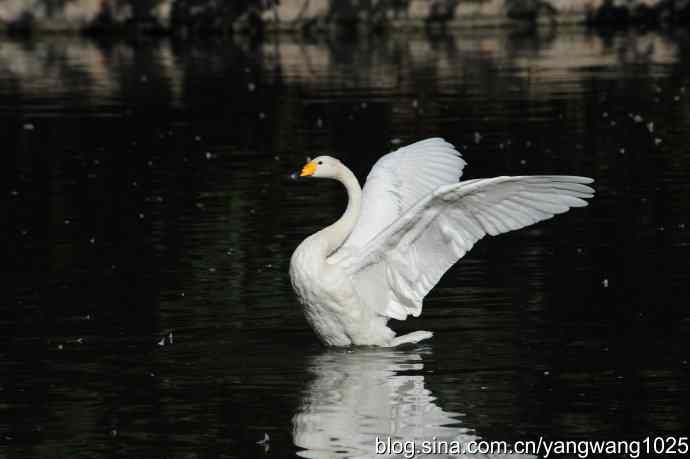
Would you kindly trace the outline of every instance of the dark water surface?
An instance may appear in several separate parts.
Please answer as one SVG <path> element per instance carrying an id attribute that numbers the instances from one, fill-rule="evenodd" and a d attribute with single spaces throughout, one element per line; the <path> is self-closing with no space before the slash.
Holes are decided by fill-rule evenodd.
<path id="1" fill-rule="evenodd" d="M 626 32 L 608 36 L 563 30 L 553 33 L 478 32 L 433 40 L 421 36 L 363 37 L 347 44 L 330 38 L 312 42 L 283 36 L 259 46 L 232 42 L 102 41 L 55 36 L 23 41 L 0 39 L 0 116 L 4 300 L 0 304 L 0 457 L 218 458 L 223 457 L 373 457 L 376 434 L 408 438 L 563 439 L 641 439 L 648 435 L 687 435 L 690 425 L 690 146 L 690 41 L 686 35 Z M 287 273 L 290 254 L 304 237 L 334 220 L 344 208 L 345 193 L 334 183 L 291 184 L 284 177 L 302 165 L 305 156 L 326 153 L 342 158 L 362 180 L 375 160 L 398 145 L 439 135 L 459 146 L 468 162 L 465 178 L 538 173 L 580 174 L 595 177 L 597 194 L 591 205 L 521 231 L 481 241 L 426 298 L 424 316 L 395 326 L 400 330 L 432 329 L 437 335 L 421 346 L 395 350 L 329 350 L 318 345 L 292 293 Z"/>

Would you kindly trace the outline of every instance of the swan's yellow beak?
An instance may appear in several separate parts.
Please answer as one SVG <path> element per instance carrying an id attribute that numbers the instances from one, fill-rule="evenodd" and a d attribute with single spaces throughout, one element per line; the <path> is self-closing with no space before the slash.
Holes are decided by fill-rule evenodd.
<path id="1" fill-rule="evenodd" d="M 312 161 L 311 161 L 304 166 L 300 174 L 300 177 L 312 176 L 315 172 L 317 168 L 316 162 Z"/>

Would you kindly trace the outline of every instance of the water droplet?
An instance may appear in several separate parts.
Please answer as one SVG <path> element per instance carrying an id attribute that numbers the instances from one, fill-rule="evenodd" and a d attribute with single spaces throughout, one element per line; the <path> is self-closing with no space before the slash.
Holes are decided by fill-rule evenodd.
<path id="1" fill-rule="evenodd" d="M 264 112 L 260 112 L 258 116 L 259 116 L 259 119 L 263 119 L 262 120 L 266 118 L 266 114 Z"/>
<path id="2" fill-rule="evenodd" d="M 256 88 L 256 87 L 255 83 L 251 82 L 248 85 L 248 90 L 249 92 L 253 92 Z"/>
<path id="3" fill-rule="evenodd" d="M 27 131 L 32 131 L 35 129 L 35 125 L 32 123 L 26 123 L 23 125 L 23 129 Z"/>
<path id="4" fill-rule="evenodd" d="M 64 222 L 65 225 L 69 225 L 71 222 L 69 219 L 65 219 Z"/>
<path id="5" fill-rule="evenodd" d="M 638 115 L 635 115 L 633 119 L 636 123 L 640 123 L 644 121 L 643 120 L 642 116 Z"/>
<path id="6" fill-rule="evenodd" d="M 212 273 L 215 273 L 216 272 L 216 268 L 211 267 L 207 269 L 209 270 L 208 271 Z"/>
<path id="7" fill-rule="evenodd" d="M 265 431 L 264 436 L 265 437 L 261 440 L 257 441 L 257 445 L 258 444 L 262 445 L 270 441 L 270 436 Z"/>
<path id="8" fill-rule="evenodd" d="M 653 122 L 649 122 L 647 125 L 647 128 L 651 134 L 652 133 L 654 132 L 654 124 Z"/>
<path id="9" fill-rule="evenodd" d="M 604 288 L 608 288 L 609 284 L 609 280 L 605 278 L 604 280 L 603 278 L 602 284 Z"/>
<path id="10" fill-rule="evenodd" d="M 139 213 L 138 215 L 140 219 L 144 219 L 144 215 L 143 213 Z"/>
<path id="11" fill-rule="evenodd" d="M 414 99 L 411 104 L 414 109 L 418 108 L 419 104 L 418 100 L 416 99 Z"/>
<path id="12" fill-rule="evenodd" d="M 656 137 L 654 141 L 656 146 L 657 145 L 658 145 L 662 143 L 662 139 L 661 139 L 657 137 L 657 139 Z"/>
<path id="13" fill-rule="evenodd" d="M 212 159 L 213 156 L 212 153 L 208 152 L 205 153 L 205 158 L 208 160 Z"/>
<path id="14" fill-rule="evenodd" d="M 317 128 L 322 128 L 323 126 L 323 120 L 320 118 L 318 118 L 316 122 Z"/>
<path id="15" fill-rule="evenodd" d="M 479 144 L 482 138 L 481 134 L 479 132 L 475 132 L 474 135 L 474 140 L 475 144 Z"/>
<path id="16" fill-rule="evenodd" d="M 524 159 L 521 159 L 520 162 L 521 165 L 526 165 L 527 163 L 528 162 Z"/>

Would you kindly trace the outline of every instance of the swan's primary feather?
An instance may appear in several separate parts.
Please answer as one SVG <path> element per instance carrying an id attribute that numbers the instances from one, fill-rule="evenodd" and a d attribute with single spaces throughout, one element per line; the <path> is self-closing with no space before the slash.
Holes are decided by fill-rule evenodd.
<path id="1" fill-rule="evenodd" d="M 401 148 L 384 156 L 377 161 L 368 175 L 362 191 L 362 204 L 360 216 L 355 227 L 343 246 L 350 251 L 361 248 L 420 200 L 441 186 L 458 182 L 466 163 L 452 145 L 440 138 L 430 138 Z"/>
<path id="2" fill-rule="evenodd" d="M 594 180 L 585 177 L 555 176 L 519 176 L 469 180 L 441 187 L 426 196 L 359 250 L 352 252 L 343 262 L 365 300 L 379 306 L 383 315 L 402 320 L 409 314 L 419 316 L 424 298 L 447 270 L 463 256 L 484 234 L 495 235 L 524 227 L 566 211 L 571 207 L 587 206 L 585 199 L 593 196 L 594 190 L 586 185 Z"/>

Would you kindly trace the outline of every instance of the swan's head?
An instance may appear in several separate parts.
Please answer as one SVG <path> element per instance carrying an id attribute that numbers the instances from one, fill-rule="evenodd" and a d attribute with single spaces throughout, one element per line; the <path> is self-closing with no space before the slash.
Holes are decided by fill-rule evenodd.
<path id="1" fill-rule="evenodd" d="M 308 162 L 302 169 L 299 175 L 301 177 L 332 178 L 336 178 L 342 167 L 341 161 L 329 156 L 320 156 Z"/>

